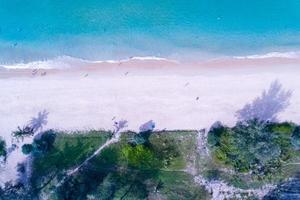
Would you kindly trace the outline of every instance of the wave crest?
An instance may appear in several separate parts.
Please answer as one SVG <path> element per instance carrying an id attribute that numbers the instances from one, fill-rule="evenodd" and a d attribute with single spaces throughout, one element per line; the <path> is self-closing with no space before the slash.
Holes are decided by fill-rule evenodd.
<path id="1" fill-rule="evenodd" d="M 126 59 L 116 60 L 106 60 L 94 61 L 77 58 L 68 56 L 61 56 L 56 58 L 47 60 L 39 61 L 35 61 L 27 63 L 20 63 L 9 65 L 0 65 L 0 70 L 1 68 L 8 69 L 69 69 L 79 67 L 83 67 L 87 65 L 88 64 L 117 64 L 135 62 L 141 61 L 150 62 L 161 62 L 174 63 L 174 64 L 179 62 L 175 60 L 170 60 L 166 58 L 152 56 L 140 57 L 131 57 Z"/>
<path id="2" fill-rule="evenodd" d="M 300 52 L 268 52 L 270 53 L 263 54 L 259 54 L 244 56 L 235 56 L 232 58 L 239 59 L 258 59 L 275 58 L 289 58 L 293 59 L 300 58 Z"/>

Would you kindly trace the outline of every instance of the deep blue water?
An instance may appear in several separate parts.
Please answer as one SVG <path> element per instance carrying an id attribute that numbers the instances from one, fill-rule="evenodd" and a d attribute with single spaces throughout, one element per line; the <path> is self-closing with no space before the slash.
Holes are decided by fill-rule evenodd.
<path id="1" fill-rule="evenodd" d="M 165 0 L 0 0 L 0 62 L 16 62 L 43 59 L 62 55 L 66 55 L 94 60 L 119 58 L 131 56 L 164 56 L 189 54 L 191 52 L 199 52 L 213 54 L 232 55 L 251 54 L 269 51 L 288 50 L 298 49 L 300 45 L 300 0 L 294 0 Z"/>

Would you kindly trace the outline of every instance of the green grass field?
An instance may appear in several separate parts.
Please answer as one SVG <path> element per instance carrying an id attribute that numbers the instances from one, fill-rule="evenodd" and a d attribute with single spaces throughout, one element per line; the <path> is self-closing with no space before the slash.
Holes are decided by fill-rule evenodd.
<path id="1" fill-rule="evenodd" d="M 100 146 L 111 137 L 112 132 L 100 131 L 88 131 L 86 132 L 76 132 L 72 133 L 58 132 L 53 148 L 47 154 L 40 156 L 34 156 L 33 165 L 32 183 L 37 187 L 43 186 L 41 193 L 46 194 L 51 194 L 49 199 L 65 199 L 69 198 L 71 194 L 65 194 L 65 191 L 70 190 L 81 191 L 77 199 L 84 199 L 87 197 L 91 199 L 104 199 L 107 197 L 114 199 L 145 199 L 145 197 L 171 199 L 208 199 L 208 195 L 204 188 L 194 183 L 193 176 L 186 172 L 187 166 L 193 164 L 196 157 L 196 131 L 170 131 L 156 132 L 152 133 L 149 139 L 149 144 L 131 146 L 128 141 L 137 133 L 129 132 L 122 133 L 120 141 L 102 150 L 100 154 L 90 161 L 88 166 L 72 177 L 72 186 L 63 184 L 62 189 L 57 189 L 56 186 L 64 172 L 73 168 L 79 165 Z M 86 186 L 80 186 L 76 182 L 80 182 Z M 44 183 L 48 183 L 45 188 Z M 82 194 L 86 194 L 85 198 Z"/>
<path id="2" fill-rule="evenodd" d="M 288 139 L 291 137 L 291 133 L 294 129 L 294 125 L 282 124 L 271 127 L 271 131 L 279 136 L 272 141 L 283 149 L 280 158 L 285 159 L 277 171 L 267 174 L 262 177 L 253 174 L 248 171 L 237 170 L 227 155 L 225 163 L 223 157 L 214 156 L 215 152 L 208 155 L 201 154 L 197 148 L 197 132 L 181 130 L 175 131 L 163 131 L 153 132 L 145 138 L 135 138 L 139 134 L 130 131 L 122 133 L 119 141 L 108 146 L 71 176 L 66 176 L 66 173 L 80 165 L 102 145 L 112 137 L 112 131 L 98 131 L 56 132 L 56 138 L 52 149 L 43 154 L 31 154 L 33 159 L 31 180 L 32 186 L 36 188 L 39 195 L 47 195 L 49 199 L 57 200 L 64 199 L 157 199 L 210 199 L 209 192 L 194 182 L 194 175 L 202 175 L 208 180 L 220 180 L 237 188 L 246 189 L 260 188 L 266 184 L 276 184 L 283 181 L 299 172 L 300 152 L 292 150 Z M 224 145 L 235 143 L 227 143 L 227 134 L 224 139 L 220 140 L 222 145 L 220 150 L 227 152 L 235 149 Z M 236 152 L 247 151 L 249 149 L 240 149 Z"/>

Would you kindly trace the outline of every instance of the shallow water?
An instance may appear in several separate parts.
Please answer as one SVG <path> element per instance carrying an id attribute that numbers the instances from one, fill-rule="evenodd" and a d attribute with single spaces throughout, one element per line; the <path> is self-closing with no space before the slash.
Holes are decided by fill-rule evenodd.
<path id="1" fill-rule="evenodd" d="M 15 62 L 25 62 L 65 55 L 93 60 L 112 59 L 118 59 L 133 56 L 189 57 L 215 55 L 244 55 L 275 51 L 290 51 L 298 48 L 300 42 L 297 36 L 300 30 L 300 2 L 296 0 L 276 1 L 267 0 L 243 1 L 192 0 L 187 2 L 183 0 L 145 0 L 141 1 L 125 0 L 108 1 L 104 0 L 88 0 L 84 1 L 74 0 L 46 0 L 42 1 L 0 0 L 0 63 Z"/>

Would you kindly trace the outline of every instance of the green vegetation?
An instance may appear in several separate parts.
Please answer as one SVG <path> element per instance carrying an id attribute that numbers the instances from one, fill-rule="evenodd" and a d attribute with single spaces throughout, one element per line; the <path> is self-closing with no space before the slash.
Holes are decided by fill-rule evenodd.
<path id="1" fill-rule="evenodd" d="M 4 140 L 0 137 L 0 157 L 1 157 L 5 158 L 7 153 L 6 150 L 6 144 Z"/>
<path id="2" fill-rule="evenodd" d="M 85 133 L 79 132 L 70 134 L 62 132 L 56 132 L 56 137 L 52 148 L 48 151 L 42 154 L 38 154 L 31 152 L 33 156 L 33 167 L 31 181 L 33 187 L 38 189 L 35 190 L 36 195 L 50 194 L 50 199 L 145 199 L 207 199 L 208 195 L 206 191 L 198 185 L 194 184 L 193 177 L 184 171 L 192 154 L 195 154 L 196 142 L 195 144 L 196 131 L 181 131 L 137 133 L 131 132 L 122 133 L 120 141 L 103 149 L 100 154 L 91 160 L 85 165 L 75 174 L 71 176 L 66 176 L 66 171 L 78 166 L 100 146 L 111 137 L 112 132 L 100 131 L 90 131 Z M 143 137 L 143 142 L 139 143 L 132 143 L 132 138 Z M 57 184 L 64 178 L 65 179 L 61 184 Z"/>
<path id="3" fill-rule="evenodd" d="M 293 144 L 293 138 L 296 138 L 298 128 L 295 124 L 286 122 L 282 123 L 265 123 L 254 120 L 246 122 L 239 122 L 232 128 L 219 124 L 211 129 L 208 136 L 208 142 L 210 146 L 214 160 L 218 163 L 224 164 L 226 166 L 231 167 L 238 172 L 245 173 L 249 173 L 260 178 L 270 177 L 281 172 L 284 166 L 284 163 L 288 163 L 299 157 L 299 152 L 296 151 Z"/>
<path id="4" fill-rule="evenodd" d="M 26 155 L 30 154 L 33 150 L 33 145 L 31 144 L 26 144 L 22 145 L 22 153 Z"/>
<path id="5" fill-rule="evenodd" d="M 16 139 L 18 142 L 21 139 L 23 142 L 24 138 L 33 136 L 34 134 L 35 133 L 33 128 L 29 126 L 24 126 L 23 128 L 19 127 L 18 126 L 17 130 L 12 133 L 12 137 Z"/>
<path id="6" fill-rule="evenodd" d="M 41 132 L 39 135 L 35 136 L 35 137 L 32 144 L 24 144 L 22 147 L 22 152 L 26 155 L 31 153 L 36 154 L 44 154 L 49 151 L 54 147 L 55 137 L 56 139 L 56 133 L 52 130 L 47 130 L 49 131 Z"/>
<path id="7" fill-rule="evenodd" d="M 294 131 L 292 136 L 292 140 L 291 142 L 294 147 L 296 150 L 300 150 L 300 126 L 296 127 Z"/>
<path id="8" fill-rule="evenodd" d="M 92 130 L 87 132 L 71 132 L 73 133 L 57 132 L 56 137 L 52 148 L 47 152 L 43 154 L 34 154 L 34 159 L 32 167 L 33 172 L 32 177 L 33 184 L 41 184 L 38 182 L 42 181 L 47 176 L 69 169 L 81 163 L 90 155 L 111 136 L 111 132 L 99 131 Z M 37 144 L 41 147 L 43 143 L 39 142 Z"/>
<path id="9" fill-rule="evenodd" d="M 94 199 L 159 199 L 191 199 L 189 200 L 198 199 L 208 199 L 209 196 L 205 190 L 197 185 L 193 181 L 193 177 L 185 172 L 167 171 L 160 171 L 156 173 L 152 171 L 138 171 L 140 172 L 122 173 L 110 173 L 105 179 L 95 192 L 89 195 L 90 197 L 94 197 Z M 112 190 L 112 185 L 114 186 Z"/>
<path id="10" fill-rule="evenodd" d="M 38 198 L 46 195 L 50 200 L 72 199 L 78 200 L 85 199 L 194 199 L 210 199 L 210 194 L 205 189 L 194 182 L 194 174 L 204 176 L 208 181 L 217 180 L 223 181 L 231 185 L 241 189 L 257 188 L 271 182 L 276 184 L 296 174 L 299 170 L 299 166 L 291 164 L 300 162 L 300 153 L 298 146 L 300 128 L 294 123 L 264 123 L 253 120 L 246 123 L 239 122 L 232 128 L 220 124 L 215 124 L 208 133 L 208 143 L 211 155 L 206 155 L 198 151 L 196 131 L 160 131 L 156 132 L 148 131 L 137 133 L 128 131 L 122 133 L 119 141 L 111 144 L 101 150 L 99 154 L 85 162 L 99 147 L 112 138 L 113 133 L 109 131 L 63 132 L 48 130 L 35 135 L 31 144 L 23 144 L 22 149 L 23 153 L 30 156 L 32 162 L 30 174 L 30 179 L 24 181 L 30 184 L 29 191 L 24 189 L 21 193 L 31 199 Z M 17 186 L 12 185 L 3 192 L 9 196 L 17 194 L 13 191 L 22 191 Z M 27 170 L 26 165 L 20 163 L 18 170 L 22 178 L 26 177 Z M 76 173 L 68 174 L 73 169 L 80 166 Z"/>

